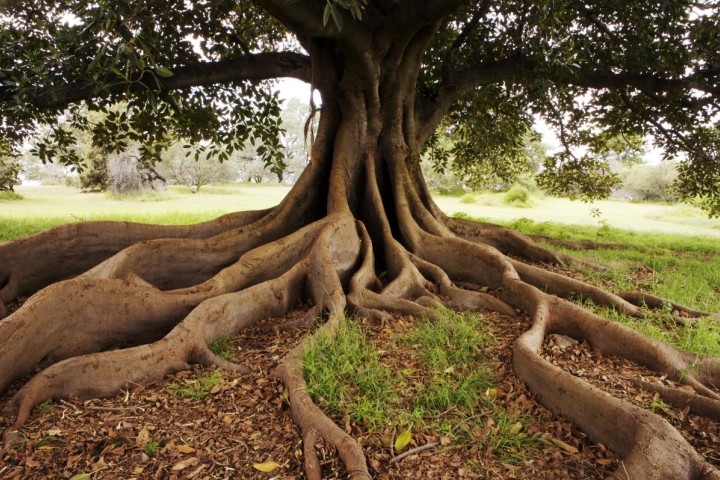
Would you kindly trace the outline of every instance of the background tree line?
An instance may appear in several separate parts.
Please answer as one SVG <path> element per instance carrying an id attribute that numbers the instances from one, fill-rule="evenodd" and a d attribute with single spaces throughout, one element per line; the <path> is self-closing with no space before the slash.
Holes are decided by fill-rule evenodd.
<path id="1" fill-rule="evenodd" d="M 161 154 L 161 161 L 152 166 L 142 163 L 138 144 L 121 153 L 108 153 L 94 145 L 90 134 L 77 132 L 76 152 L 82 160 L 82 171 L 78 172 L 59 163 L 43 163 L 33 150 L 32 141 L 20 157 L 12 157 L 8 149 L 0 150 L 0 190 L 12 191 L 22 178 L 49 184 L 63 183 L 80 188 L 84 191 L 109 191 L 120 195 L 143 190 L 163 190 L 170 184 L 187 186 L 193 194 L 207 184 L 243 182 L 258 183 L 276 182 L 292 184 L 308 161 L 304 129 L 308 113 L 306 105 L 293 98 L 284 107 L 281 115 L 284 131 L 281 141 L 286 167 L 280 174 L 271 171 L 261 158 L 252 142 L 248 141 L 243 149 L 234 151 L 222 162 L 208 155 L 200 144 L 192 145 L 182 139 L 174 139 Z M 499 192 L 513 191 L 514 195 L 532 195 L 541 192 L 537 179 L 551 156 L 551 147 L 543 142 L 539 134 L 528 130 L 518 148 L 499 153 L 496 159 L 487 159 L 483 162 L 459 161 L 459 155 L 473 155 L 461 149 L 458 133 L 448 130 L 434 138 L 424 153 L 422 167 L 430 187 L 440 194 L 461 195 L 471 191 L 489 190 Z M 646 163 L 644 157 L 647 147 L 641 137 L 616 137 L 608 140 L 606 150 L 600 154 L 622 181 L 622 186 L 614 191 L 614 197 L 637 201 L 674 201 L 673 184 L 677 177 L 677 161 Z M 489 175 L 489 170 L 504 162 L 507 155 L 515 156 L 512 170 Z M 40 128 L 37 135 L 41 137 L 50 133 Z"/>

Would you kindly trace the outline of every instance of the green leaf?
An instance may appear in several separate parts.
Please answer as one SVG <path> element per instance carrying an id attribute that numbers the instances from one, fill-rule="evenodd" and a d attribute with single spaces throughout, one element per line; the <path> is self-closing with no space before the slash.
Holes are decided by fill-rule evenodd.
<path id="1" fill-rule="evenodd" d="M 343 20 L 342 14 L 338 7 L 334 4 L 331 4 L 331 12 L 334 22 L 336 25 L 339 31 L 342 31 L 343 25 L 344 25 Z"/>
<path id="2" fill-rule="evenodd" d="M 410 442 L 412 437 L 410 429 L 409 429 L 402 432 L 396 439 L 394 444 L 394 448 L 396 452 L 403 450 Z"/>
<path id="3" fill-rule="evenodd" d="M 174 73 L 166 67 L 158 66 L 155 68 L 155 72 L 161 77 L 168 78 L 174 76 Z"/>
<path id="4" fill-rule="evenodd" d="M 323 26 L 326 26 L 329 20 L 331 11 L 332 5 L 331 3 L 326 3 L 323 14 Z"/>

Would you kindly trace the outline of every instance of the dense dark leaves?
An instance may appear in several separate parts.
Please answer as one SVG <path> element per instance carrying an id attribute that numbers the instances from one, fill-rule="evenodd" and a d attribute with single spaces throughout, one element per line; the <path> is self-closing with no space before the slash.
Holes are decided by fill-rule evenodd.
<path id="1" fill-rule="evenodd" d="M 0 87 L 1 113 L 5 121 L 0 124 L 0 134 L 18 145 L 35 133 L 37 122 L 52 125 L 52 131 L 37 142 L 35 152 L 43 161 L 52 160 L 76 167 L 81 163 L 73 148 L 78 129 L 91 131 L 95 144 L 108 152 L 122 151 L 132 142 L 142 143 L 141 159 L 149 164 L 158 159 L 161 150 L 172 138 L 187 138 L 222 160 L 248 140 L 258 139 L 267 145 L 262 157 L 269 166 L 282 169 L 280 146 L 276 139 L 280 131 L 278 99 L 269 84 L 256 81 L 241 81 L 182 88 L 170 91 L 163 86 L 174 76 L 174 70 L 190 65 L 226 61 L 263 48 L 272 48 L 285 39 L 282 28 L 270 18 L 259 16 L 255 7 L 248 2 L 143 2 L 139 4 L 111 0 L 97 3 L 77 2 L 27 2 L 15 8 L 8 17 L 0 18 Z M 99 121 L 88 121 L 87 111 L 102 112 Z M 64 99 L 78 97 L 86 100 L 66 107 Z"/>

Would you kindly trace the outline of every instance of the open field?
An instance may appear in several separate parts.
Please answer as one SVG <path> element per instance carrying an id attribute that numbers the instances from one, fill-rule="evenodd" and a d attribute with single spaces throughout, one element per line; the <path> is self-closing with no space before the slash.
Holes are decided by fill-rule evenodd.
<path id="1" fill-rule="evenodd" d="M 131 220 L 158 223 L 190 223 L 210 219 L 223 214 L 240 210 L 267 208 L 277 204 L 289 190 L 288 186 L 271 185 L 242 184 L 238 185 L 204 186 L 198 194 L 191 194 L 185 187 L 173 187 L 165 193 L 146 195 L 119 200 L 102 193 L 81 193 L 76 189 L 62 186 L 18 187 L 17 192 L 24 197 L 18 201 L 0 201 L 0 242 L 21 234 L 31 233 L 60 223 L 96 219 Z M 607 226 L 625 230 L 658 232 L 708 237 L 720 237 L 720 220 L 707 218 L 701 210 L 688 205 L 669 205 L 605 201 L 590 204 L 551 197 L 533 198 L 533 206 L 529 208 L 512 207 L 503 203 L 501 194 L 477 194 L 472 197 L 472 203 L 465 197 L 436 196 L 437 204 L 450 215 L 461 212 L 475 218 L 504 223 L 523 218 L 531 219 L 535 223 L 545 222 L 596 227 Z M 598 209 L 601 216 L 592 216 L 591 209 Z"/>
<path id="2" fill-rule="evenodd" d="M 720 219 L 708 219 L 705 213 L 698 208 L 683 204 L 671 205 L 605 200 L 590 204 L 554 197 L 532 198 L 533 205 L 528 208 L 515 207 L 504 204 L 502 200 L 504 194 L 485 193 L 472 196 L 455 197 L 443 196 L 434 198 L 442 210 L 452 215 L 462 211 L 472 217 L 479 217 L 492 221 L 504 223 L 520 218 L 527 218 L 537 222 L 548 222 L 599 227 L 605 223 L 609 226 L 626 230 L 672 233 L 676 234 L 720 237 Z M 599 216 L 592 216 L 593 209 L 599 209 Z M 474 199 L 473 203 L 465 203 L 470 199 Z"/>

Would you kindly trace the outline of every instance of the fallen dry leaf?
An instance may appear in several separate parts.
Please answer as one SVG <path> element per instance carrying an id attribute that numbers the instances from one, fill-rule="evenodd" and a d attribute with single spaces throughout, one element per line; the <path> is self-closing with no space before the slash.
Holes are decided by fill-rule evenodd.
<path id="1" fill-rule="evenodd" d="M 191 466 L 198 465 L 199 461 L 197 457 L 191 457 L 189 458 L 181 461 L 177 463 L 173 466 L 171 470 L 174 471 L 179 471 Z"/>
<path id="2" fill-rule="evenodd" d="M 267 461 L 269 462 L 259 463 L 254 463 L 253 466 L 256 470 L 267 473 L 267 472 L 271 472 L 277 468 L 281 466 L 281 465 L 276 462 L 272 461 Z"/>
<path id="3" fill-rule="evenodd" d="M 185 445 L 176 445 L 176 450 L 181 453 L 192 453 L 196 451 L 196 449 L 192 447 Z"/>

